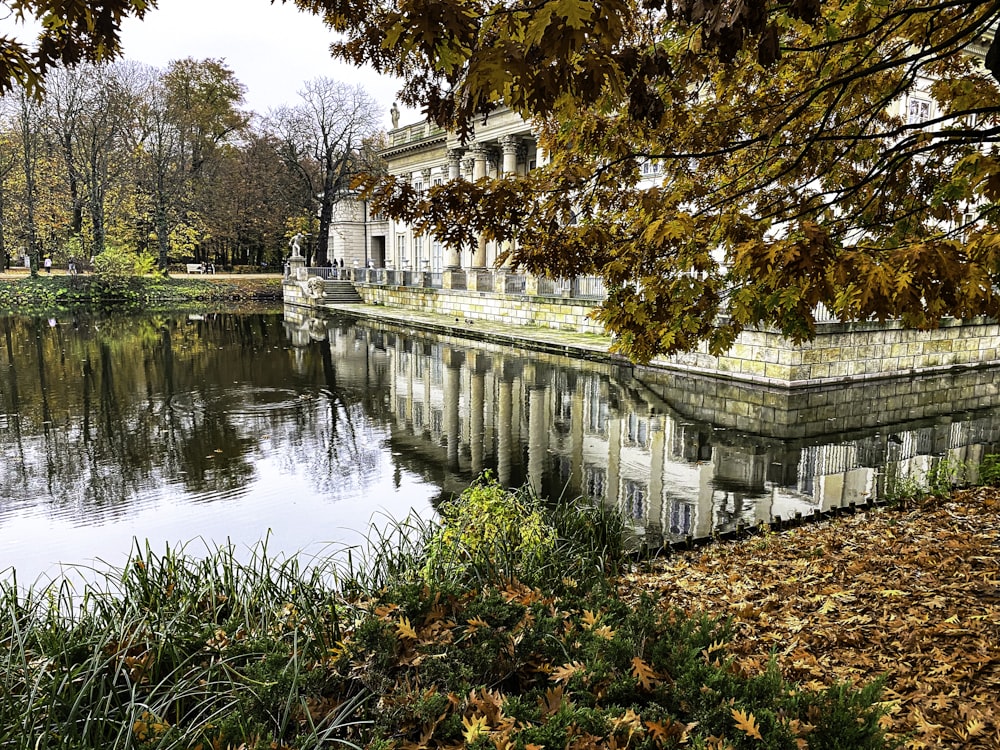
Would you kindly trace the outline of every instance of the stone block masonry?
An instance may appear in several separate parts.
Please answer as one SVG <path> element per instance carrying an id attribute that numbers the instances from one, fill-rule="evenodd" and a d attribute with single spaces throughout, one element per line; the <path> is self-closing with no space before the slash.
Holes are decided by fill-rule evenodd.
<path id="1" fill-rule="evenodd" d="M 823 386 L 957 371 L 1000 365 L 1000 324 L 986 317 L 966 320 L 946 319 L 934 330 L 914 330 L 897 322 L 819 323 L 814 340 L 797 345 L 773 330 L 744 331 L 725 355 L 711 355 L 705 346 L 694 352 L 658 358 L 650 364 L 658 369 L 702 374 L 728 380 L 785 388 Z M 355 284 L 365 303 L 453 316 L 460 328 L 478 320 L 510 325 L 605 335 L 603 327 L 591 317 L 599 302 L 550 296 L 359 283 Z M 313 305 L 299 282 L 285 283 L 285 300 L 291 304 Z M 908 413 L 919 407 L 904 405 Z"/>
<path id="2" fill-rule="evenodd" d="M 366 303 L 419 310 L 454 316 L 460 322 L 482 320 L 511 325 L 543 327 L 566 331 L 600 334 L 605 334 L 602 325 L 588 316 L 595 309 L 598 303 L 588 303 L 578 299 L 570 300 L 554 297 L 515 295 L 502 295 L 490 292 L 357 284 L 358 290 Z"/>
<path id="3" fill-rule="evenodd" d="M 737 380 L 788 387 L 822 385 L 848 381 L 859 381 L 934 373 L 1000 364 L 1000 326 L 992 319 L 977 318 L 969 320 L 945 319 L 937 329 L 923 331 L 905 327 L 900 322 L 872 323 L 825 323 L 816 325 L 816 338 L 799 346 L 773 331 L 748 331 L 741 334 L 729 351 L 719 356 L 710 355 L 704 347 L 700 351 L 657 359 L 655 364 L 665 368 L 720 375 Z"/>

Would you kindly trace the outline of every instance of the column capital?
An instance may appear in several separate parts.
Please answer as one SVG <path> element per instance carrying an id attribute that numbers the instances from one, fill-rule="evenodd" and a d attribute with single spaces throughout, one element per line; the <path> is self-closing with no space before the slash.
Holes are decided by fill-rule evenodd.
<path id="1" fill-rule="evenodd" d="M 504 155 L 516 155 L 518 152 L 522 144 L 522 140 L 521 136 L 513 135 L 506 135 L 499 138 L 499 142 Z"/>

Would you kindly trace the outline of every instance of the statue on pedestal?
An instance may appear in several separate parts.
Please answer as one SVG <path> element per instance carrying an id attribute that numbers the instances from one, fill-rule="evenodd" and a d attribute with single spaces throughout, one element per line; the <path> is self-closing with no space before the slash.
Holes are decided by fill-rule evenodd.
<path id="1" fill-rule="evenodd" d="M 292 237 L 290 241 L 291 253 L 292 257 L 302 257 L 302 244 L 305 238 L 303 234 L 299 232 Z"/>
<path id="2" fill-rule="evenodd" d="M 394 129 L 399 127 L 400 112 L 396 102 L 393 102 L 392 106 L 390 110 L 390 114 L 392 125 Z"/>

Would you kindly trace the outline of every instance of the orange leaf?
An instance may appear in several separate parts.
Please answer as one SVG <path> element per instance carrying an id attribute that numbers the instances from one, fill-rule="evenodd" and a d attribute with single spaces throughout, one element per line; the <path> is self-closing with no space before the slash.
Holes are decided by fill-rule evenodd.
<path id="1" fill-rule="evenodd" d="M 396 630 L 397 634 L 400 638 L 417 640 L 417 634 L 407 617 L 400 617 L 396 623 Z"/>
<path id="2" fill-rule="evenodd" d="M 585 665 L 578 661 L 567 663 L 552 670 L 552 679 L 557 682 L 566 682 L 577 672 L 585 670 Z"/>
<path id="3" fill-rule="evenodd" d="M 741 730 L 749 737 L 759 740 L 763 739 L 760 733 L 758 725 L 755 718 L 752 713 L 747 713 L 732 707 L 731 712 L 732 717 L 736 723 L 736 728 Z"/>
<path id="4" fill-rule="evenodd" d="M 639 682 L 643 689 L 649 691 L 657 684 L 658 680 L 655 671 L 639 657 L 637 656 L 632 658 L 632 674 Z"/>

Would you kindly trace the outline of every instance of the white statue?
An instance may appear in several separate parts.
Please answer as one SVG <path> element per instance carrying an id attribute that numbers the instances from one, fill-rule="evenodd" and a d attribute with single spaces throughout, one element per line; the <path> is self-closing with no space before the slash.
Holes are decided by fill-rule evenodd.
<path id="1" fill-rule="evenodd" d="M 290 243 L 292 257 L 302 257 L 302 244 L 304 239 L 304 235 L 301 232 L 297 233 L 291 238 Z"/>
<path id="2" fill-rule="evenodd" d="M 390 112 L 392 126 L 394 129 L 399 127 L 400 112 L 396 102 L 393 102 Z"/>

